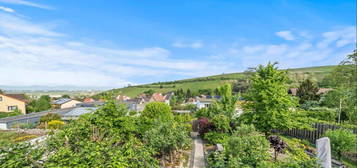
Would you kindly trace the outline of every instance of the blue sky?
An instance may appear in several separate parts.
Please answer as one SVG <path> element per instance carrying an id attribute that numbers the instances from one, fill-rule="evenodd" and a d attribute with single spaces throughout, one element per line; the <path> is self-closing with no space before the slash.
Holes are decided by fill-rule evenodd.
<path id="1" fill-rule="evenodd" d="M 0 75 L 0 85 L 66 85 L 120 87 L 129 84 L 138 84 L 187 78 L 217 74 L 243 71 L 248 68 L 272 61 L 278 61 L 281 68 L 289 68 L 337 64 L 355 48 L 356 38 L 356 0 L 316 0 L 312 1 L 294 0 L 251 1 L 227 0 L 110 0 L 103 1 L 85 0 L 70 1 L 66 0 L 0 0 L 0 73 L 5 75 Z"/>

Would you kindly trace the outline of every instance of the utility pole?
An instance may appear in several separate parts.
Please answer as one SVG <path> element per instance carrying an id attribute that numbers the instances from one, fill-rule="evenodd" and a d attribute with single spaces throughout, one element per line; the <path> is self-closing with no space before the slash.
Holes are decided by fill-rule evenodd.
<path id="1" fill-rule="evenodd" d="M 339 109 L 338 122 L 338 123 L 342 122 L 340 121 L 341 117 L 341 112 L 342 108 L 341 110 L 342 106 L 342 98 L 340 98 L 339 101 Z"/>

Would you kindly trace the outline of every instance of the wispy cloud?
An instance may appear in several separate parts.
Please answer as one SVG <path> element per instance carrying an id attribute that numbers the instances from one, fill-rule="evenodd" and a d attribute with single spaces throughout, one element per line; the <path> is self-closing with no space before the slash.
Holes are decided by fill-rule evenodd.
<path id="1" fill-rule="evenodd" d="M 301 40 L 291 43 L 271 44 L 262 44 L 250 45 L 234 48 L 236 50 L 235 57 L 238 57 L 244 66 L 255 66 L 258 64 L 264 64 L 270 61 L 276 61 L 280 62 L 282 67 L 286 68 L 297 67 L 303 67 L 319 65 L 327 65 L 336 64 L 355 48 L 353 46 L 356 42 L 356 36 L 354 26 L 346 26 L 348 27 L 343 27 L 319 34 L 318 33 L 314 39 L 310 36 L 301 35 L 297 38 Z M 291 32 L 284 35 L 291 34 L 293 33 Z"/>
<path id="2" fill-rule="evenodd" d="M 71 39 L 70 35 L 58 32 L 45 26 L 46 24 L 37 23 L 12 15 L 0 13 L 0 73 L 5 75 L 0 75 L 0 85 L 66 85 L 89 86 L 107 86 L 118 87 L 133 83 L 131 79 L 147 79 L 152 77 L 177 75 L 192 76 L 196 76 L 200 74 L 210 74 L 222 69 L 223 66 L 215 66 L 209 62 L 183 59 L 172 59 L 170 50 L 157 46 L 134 49 L 111 48 L 103 46 L 99 43 L 93 44 L 86 42 L 75 40 L 67 40 Z"/>
<path id="3" fill-rule="evenodd" d="M 0 10 L 11 13 L 14 13 L 16 11 L 14 10 L 13 9 L 2 6 L 0 6 Z"/>
<path id="4" fill-rule="evenodd" d="M 172 46 L 178 48 L 190 48 L 197 49 L 203 47 L 204 44 L 200 41 L 198 41 L 190 43 L 186 43 L 179 41 L 178 41 L 174 43 L 173 42 Z"/>
<path id="5" fill-rule="evenodd" d="M 44 9 L 51 10 L 55 8 L 52 7 L 47 5 L 35 3 L 29 1 L 21 0 L 0 0 L 0 2 L 11 4 L 22 5 L 34 7 Z"/>
<path id="6" fill-rule="evenodd" d="M 280 32 L 276 32 L 276 35 L 286 40 L 295 40 L 295 38 L 291 31 L 278 31 Z"/>

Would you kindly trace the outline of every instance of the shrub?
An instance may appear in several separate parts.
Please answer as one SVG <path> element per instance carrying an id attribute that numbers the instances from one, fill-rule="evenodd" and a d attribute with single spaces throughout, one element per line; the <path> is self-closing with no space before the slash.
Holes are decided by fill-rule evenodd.
<path id="1" fill-rule="evenodd" d="M 53 113 L 49 113 L 45 115 L 40 118 L 40 122 L 48 122 L 54 120 L 60 120 L 61 118 L 62 117 L 58 114 Z"/>
<path id="2" fill-rule="evenodd" d="M 264 136 L 255 131 L 254 131 L 242 136 L 241 132 L 232 135 L 228 140 L 226 144 L 225 149 L 226 155 L 228 156 L 230 164 L 239 165 L 244 165 L 254 167 L 256 167 L 260 162 L 265 161 L 269 159 L 269 155 L 268 151 L 270 146 L 269 147 L 269 142 L 266 140 Z"/>
<path id="3" fill-rule="evenodd" d="M 328 108 L 324 107 L 316 107 L 314 108 L 310 108 L 308 112 L 307 110 L 308 117 L 309 117 L 320 120 L 324 121 L 328 121 L 333 122 L 337 119 L 336 118 L 337 113 L 335 109 Z"/>
<path id="4" fill-rule="evenodd" d="M 271 146 L 272 147 L 274 148 L 274 159 L 277 160 L 277 157 L 278 153 L 283 153 L 283 151 L 287 146 L 287 145 L 279 136 L 275 135 L 270 135 L 268 139 L 269 139 Z"/>
<path id="5" fill-rule="evenodd" d="M 57 120 L 53 120 L 49 122 L 48 123 L 48 128 L 51 129 L 60 129 L 66 124 L 62 121 Z"/>
<path id="6" fill-rule="evenodd" d="M 168 105 L 162 102 L 151 102 L 146 105 L 144 111 L 140 114 L 144 117 L 150 118 L 153 119 L 157 119 L 161 121 L 169 121 L 173 119 L 173 114 L 171 111 L 171 107 Z"/>
<path id="7" fill-rule="evenodd" d="M 356 135 L 352 133 L 352 131 L 345 129 L 338 129 L 336 130 L 329 130 L 325 132 L 324 136 L 328 137 L 330 138 L 332 151 L 334 151 L 339 159 L 341 159 L 343 152 L 347 152 L 350 151 L 356 147 L 357 136 Z"/>
<path id="8" fill-rule="evenodd" d="M 215 130 L 219 132 L 229 132 L 231 128 L 230 125 L 230 120 L 227 116 L 223 115 L 215 115 L 212 120 Z"/>
<path id="9" fill-rule="evenodd" d="M 213 127 L 213 123 L 211 123 L 208 119 L 208 118 L 201 117 L 198 121 L 199 127 L 199 134 L 202 136 L 204 136 L 204 134 L 210 131 L 210 129 L 211 131 Z"/>
<path id="10" fill-rule="evenodd" d="M 229 136 L 228 134 L 224 133 L 215 132 L 211 131 L 213 132 L 209 132 L 205 134 L 204 135 L 204 139 L 208 141 L 210 142 L 208 143 L 215 144 L 222 144 L 226 142 Z"/>

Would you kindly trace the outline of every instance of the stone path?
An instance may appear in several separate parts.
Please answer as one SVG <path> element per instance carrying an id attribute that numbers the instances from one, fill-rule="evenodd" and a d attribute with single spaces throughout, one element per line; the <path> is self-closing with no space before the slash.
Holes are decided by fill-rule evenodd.
<path id="1" fill-rule="evenodd" d="M 193 150 L 190 163 L 190 168 L 204 168 L 205 166 L 204 152 L 202 139 L 199 137 L 198 137 L 196 132 L 193 132 L 191 136 L 192 136 L 193 140 Z"/>

